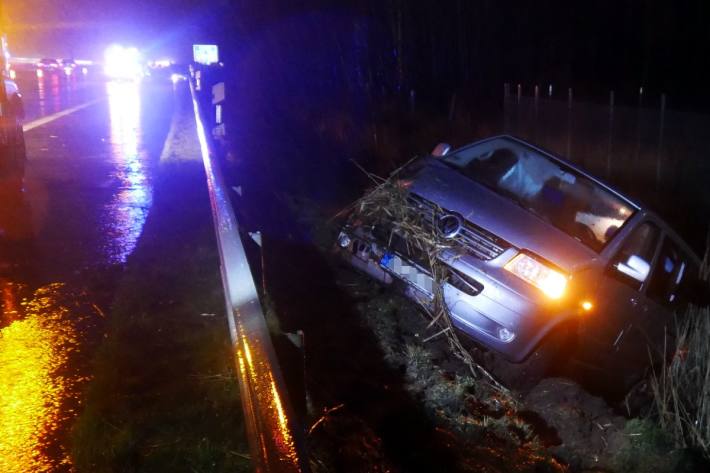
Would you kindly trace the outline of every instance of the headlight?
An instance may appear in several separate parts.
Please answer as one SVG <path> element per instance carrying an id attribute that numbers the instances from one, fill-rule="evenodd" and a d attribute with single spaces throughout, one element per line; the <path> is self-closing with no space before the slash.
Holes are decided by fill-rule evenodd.
<path id="1" fill-rule="evenodd" d="M 558 299 L 563 295 L 567 284 L 567 279 L 564 274 L 549 267 L 530 256 L 524 253 L 520 253 L 505 265 L 505 269 L 538 288 L 544 292 L 547 296 L 553 299 Z"/>

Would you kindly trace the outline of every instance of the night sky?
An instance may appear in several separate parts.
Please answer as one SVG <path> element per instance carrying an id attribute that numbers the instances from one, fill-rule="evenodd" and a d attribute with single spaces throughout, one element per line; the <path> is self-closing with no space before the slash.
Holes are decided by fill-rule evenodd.
<path id="1" fill-rule="evenodd" d="M 4 1 L 7 27 L 12 48 L 16 55 L 100 58 L 105 45 L 115 42 L 135 45 L 152 57 L 167 55 L 188 60 L 192 42 L 221 42 L 225 51 L 234 53 L 255 37 L 279 33 L 273 30 L 287 18 L 304 17 L 315 12 L 338 17 L 338 29 L 327 23 L 313 25 L 327 42 L 339 35 L 339 48 L 362 47 L 355 39 L 342 37 L 342 18 L 358 26 L 366 24 L 370 56 L 398 51 L 408 86 L 424 91 L 440 87 L 450 90 L 484 83 L 498 91 L 502 82 L 533 84 L 555 83 L 561 89 L 571 86 L 584 96 L 605 95 L 610 88 L 620 91 L 619 97 L 630 96 L 642 85 L 652 94 L 668 93 L 678 106 L 703 109 L 709 105 L 707 87 L 710 77 L 705 71 L 710 42 L 710 2 L 699 0 L 678 2 L 651 0 L 624 2 L 619 1 L 569 2 L 553 1 L 519 2 L 450 0 L 421 2 L 398 0 L 293 1 L 165 0 L 74 0 L 56 1 L 40 0 Z"/>

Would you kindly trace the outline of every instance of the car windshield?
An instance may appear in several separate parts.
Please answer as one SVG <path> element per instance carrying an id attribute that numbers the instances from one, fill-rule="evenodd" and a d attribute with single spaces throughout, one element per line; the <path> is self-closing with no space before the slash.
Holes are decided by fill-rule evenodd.
<path id="1" fill-rule="evenodd" d="M 444 161 L 468 177 L 482 184 L 519 205 L 598 252 L 611 240 L 636 209 L 627 201 L 573 169 L 529 147 L 509 139 L 499 138 L 460 149 L 445 157 Z"/>

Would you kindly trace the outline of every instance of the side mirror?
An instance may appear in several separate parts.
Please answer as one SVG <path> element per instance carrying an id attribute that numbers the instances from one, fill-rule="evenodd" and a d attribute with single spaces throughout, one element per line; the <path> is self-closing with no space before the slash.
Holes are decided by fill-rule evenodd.
<path id="1" fill-rule="evenodd" d="M 445 143 L 439 143 L 433 150 L 431 154 L 432 156 L 437 157 L 442 157 L 447 155 L 450 151 L 452 147 L 449 144 Z"/>
<path id="2" fill-rule="evenodd" d="M 626 262 L 619 262 L 614 266 L 617 271 L 624 274 L 641 283 L 645 281 L 650 271 L 650 264 L 640 257 L 636 255 L 631 255 Z"/>

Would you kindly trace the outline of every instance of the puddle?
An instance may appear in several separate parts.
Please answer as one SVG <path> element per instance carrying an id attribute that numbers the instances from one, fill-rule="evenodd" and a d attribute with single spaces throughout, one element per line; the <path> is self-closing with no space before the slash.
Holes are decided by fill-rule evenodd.
<path id="1" fill-rule="evenodd" d="M 64 284 L 52 283 L 31 292 L 23 285 L 0 279 L 2 315 L 0 319 L 0 377 L 4 386 L 0 393 L 0 471 L 7 473 L 58 471 L 70 471 L 71 462 L 63 441 L 69 423 L 75 416 L 80 405 L 80 391 L 87 379 L 85 365 L 81 360 L 87 337 L 96 322 L 96 313 L 93 307 L 79 302 L 79 297 L 69 292 Z"/>

